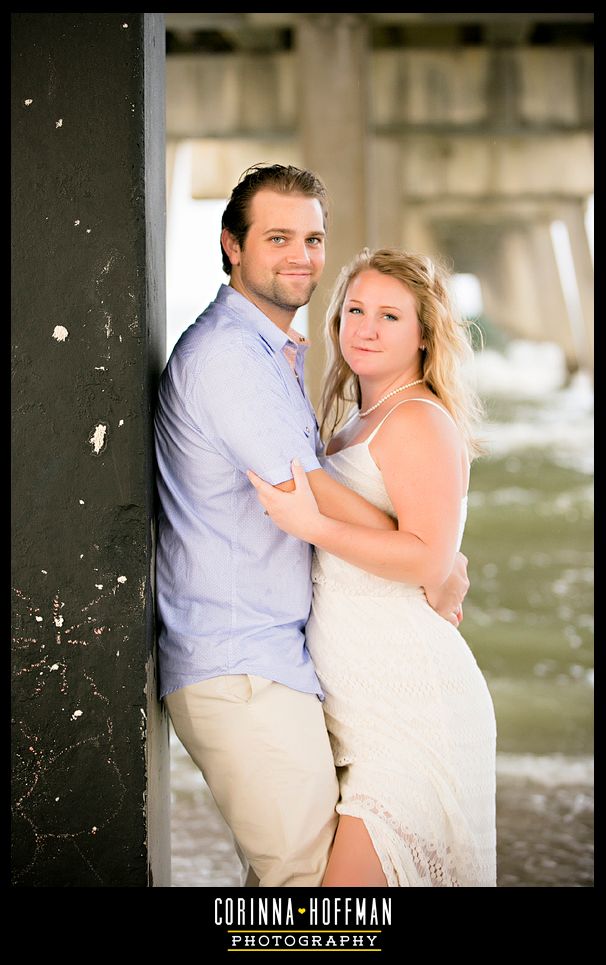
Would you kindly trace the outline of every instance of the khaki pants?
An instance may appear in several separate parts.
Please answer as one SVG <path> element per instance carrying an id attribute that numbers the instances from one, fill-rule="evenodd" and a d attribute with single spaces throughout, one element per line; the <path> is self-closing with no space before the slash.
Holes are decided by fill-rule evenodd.
<path id="1" fill-rule="evenodd" d="M 324 721 L 322 705 L 316 695 L 300 692 L 256 675 L 229 675 L 216 677 L 178 689 L 164 698 L 175 732 L 202 773 L 223 816 L 233 833 L 240 853 L 244 855 L 262 887 L 320 887 L 337 824 L 336 805 L 339 793 L 333 758 Z M 247 884 L 255 880 L 249 873 Z"/>

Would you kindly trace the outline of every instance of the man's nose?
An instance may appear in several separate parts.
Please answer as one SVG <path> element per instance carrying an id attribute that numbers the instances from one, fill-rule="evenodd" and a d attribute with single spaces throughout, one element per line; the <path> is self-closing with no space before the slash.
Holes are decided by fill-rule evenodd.
<path id="1" fill-rule="evenodd" d="M 287 258 L 290 263 L 299 264 L 308 264 L 310 260 L 310 254 L 305 241 L 293 241 L 289 247 Z"/>

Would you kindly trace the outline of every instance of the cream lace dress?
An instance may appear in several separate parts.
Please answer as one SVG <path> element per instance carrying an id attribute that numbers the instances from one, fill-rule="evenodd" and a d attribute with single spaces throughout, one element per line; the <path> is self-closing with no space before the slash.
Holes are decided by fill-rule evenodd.
<path id="1" fill-rule="evenodd" d="M 492 701 L 482 673 L 460 632 L 430 608 L 420 587 L 390 581 L 371 575 L 321 550 L 315 550 L 312 572 L 313 602 L 305 637 L 325 693 L 324 711 L 340 782 L 338 813 L 363 818 L 390 887 L 492 887 L 496 886 L 495 763 L 496 728 Z M 327 472 L 385 511 L 396 515 L 368 446 L 383 423 L 365 441 L 323 458 Z M 466 517 L 466 496 L 461 505 L 460 546 Z"/>

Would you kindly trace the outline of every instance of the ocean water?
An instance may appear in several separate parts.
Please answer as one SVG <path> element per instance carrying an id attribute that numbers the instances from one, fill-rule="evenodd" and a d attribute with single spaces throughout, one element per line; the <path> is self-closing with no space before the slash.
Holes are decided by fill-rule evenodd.
<path id="1" fill-rule="evenodd" d="M 590 379 L 581 372 L 568 381 L 561 353 L 556 345 L 512 341 L 501 351 L 485 349 L 474 361 L 474 378 L 487 406 L 485 435 L 488 453 L 473 464 L 467 526 L 462 549 L 468 557 L 471 587 L 465 603 L 462 631 L 486 677 L 494 701 L 497 720 L 497 826 L 499 887 L 591 887 L 593 883 L 593 394 Z M 176 738 L 171 733 L 172 879 L 173 887 L 232 887 L 240 884 L 239 866 L 230 835 L 201 776 Z"/>

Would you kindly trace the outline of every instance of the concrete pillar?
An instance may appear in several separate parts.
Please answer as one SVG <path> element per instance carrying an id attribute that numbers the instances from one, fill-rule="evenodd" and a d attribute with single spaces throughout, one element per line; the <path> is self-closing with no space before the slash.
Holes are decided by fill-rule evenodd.
<path id="1" fill-rule="evenodd" d="M 441 254 L 430 214 L 431 206 L 420 204 L 404 204 L 403 208 L 398 206 L 400 217 L 400 245 L 404 250 L 425 255 L 434 258 Z"/>
<path id="2" fill-rule="evenodd" d="M 493 312 L 500 313 L 500 317 L 492 315 L 505 330 L 519 337 L 534 340 L 542 340 L 549 326 L 546 314 L 548 307 L 537 284 L 534 261 L 531 251 L 529 235 L 525 228 L 518 226 L 507 231 L 502 238 L 501 257 L 494 267 L 502 279 L 499 291 L 498 305 L 491 306 Z"/>
<path id="3" fill-rule="evenodd" d="M 153 520 L 154 510 L 152 412 L 156 381 L 164 359 L 164 235 L 165 201 L 164 90 L 164 16 L 156 13 L 14 13 L 12 17 L 13 351 L 13 652 L 12 675 L 13 772 L 13 885 L 17 887 L 141 887 L 169 885 L 168 726 L 156 697 L 153 648 Z"/>
<path id="4" fill-rule="evenodd" d="M 543 316 L 546 320 L 543 337 L 559 344 L 563 350 L 569 370 L 575 370 L 581 362 L 572 329 L 553 246 L 549 220 L 545 219 L 533 222 L 529 227 L 530 250 L 532 261 L 532 269 L 543 310 Z"/>
<path id="5" fill-rule="evenodd" d="M 530 230 L 522 224 L 505 227 L 496 238 L 493 231 L 487 236 L 484 250 L 478 249 L 478 261 L 476 270 L 482 289 L 485 316 L 493 324 L 511 337 L 542 341 L 546 339 L 555 340 L 550 328 L 550 305 L 544 298 L 540 287 L 537 283 L 536 255 Z M 481 240 L 481 226 L 477 226 L 477 232 Z"/>
<path id="6" fill-rule="evenodd" d="M 323 279 L 312 299 L 309 309 L 309 332 L 312 343 L 308 376 L 309 391 L 315 404 L 319 400 L 324 364 L 323 329 L 329 296 L 339 271 L 368 241 L 367 193 L 368 145 L 368 27 L 362 15 L 338 14 L 300 14 L 297 19 L 297 57 L 296 66 L 298 89 L 300 146 L 304 165 L 313 170 L 324 180 L 330 195 L 331 207 L 326 264 Z"/>
<path id="7" fill-rule="evenodd" d="M 369 181 L 369 205 L 368 244 L 370 248 L 385 247 L 398 247 L 402 242 L 402 210 L 403 194 L 401 148 L 398 141 L 388 137 L 374 137 L 371 142 L 371 164 L 370 169 L 373 173 Z"/>
<path id="8" fill-rule="evenodd" d="M 580 348 L 580 363 L 592 372 L 594 365 L 594 268 L 585 223 L 583 206 L 578 202 L 571 202 L 562 206 L 558 214 L 567 227 L 578 287 L 583 329 L 579 334 Z"/>

